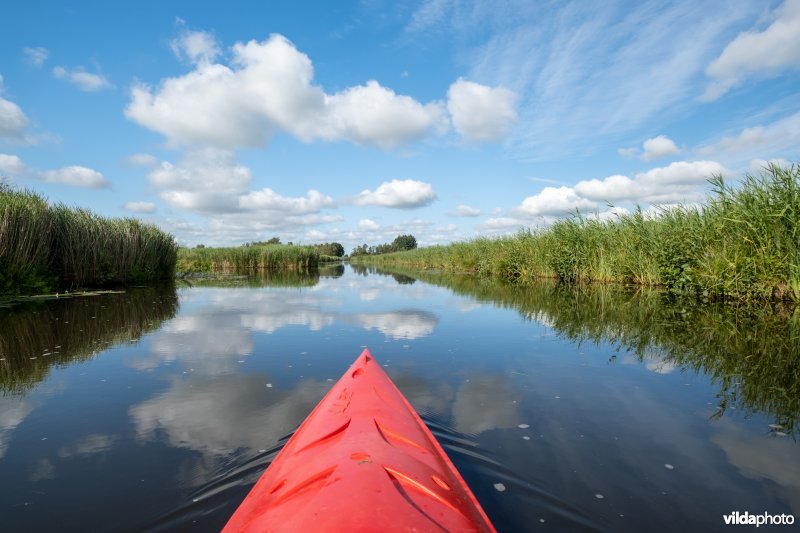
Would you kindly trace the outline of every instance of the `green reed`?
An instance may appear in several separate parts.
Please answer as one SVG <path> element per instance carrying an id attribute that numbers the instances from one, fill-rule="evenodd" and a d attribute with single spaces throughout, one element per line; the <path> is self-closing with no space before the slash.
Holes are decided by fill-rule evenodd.
<path id="1" fill-rule="evenodd" d="M 320 253 L 314 246 L 302 246 L 274 244 L 223 248 L 180 248 L 178 252 L 178 272 L 237 272 L 241 273 L 271 270 L 300 270 L 317 267 L 319 263 Z"/>
<path id="2" fill-rule="evenodd" d="M 665 287 L 675 292 L 689 293 L 706 298 L 785 299 L 800 301 L 800 165 L 787 168 L 768 166 L 759 176 L 747 175 L 734 187 L 718 176 L 711 178 L 712 193 L 702 207 L 683 206 L 661 211 L 656 217 L 639 211 L 608 220 L 576 216 L 560 220 L 546 229 L 522 230 L 515 236 L 492 239 L 485 238 L 376 256 L 359 256 L 351 261 L 378 265 L 472 273 L 512 280 L 523 283 L 542 278 L 556 278 L 569 283 L 608 282 Z"/>
<path id="3" fill-rule="evenodd" d="M 131 218 L 120 219 L 103 217 L 79 208 L 71 208 L 61 204 L 53 206 L 36 193 L 3 187 L 0 191 L 0 294 L 28 294 L 85 287 L 148 282 L 173 278 L 177 254 L 177 246 L 173 237 L 154 226 Z"/>

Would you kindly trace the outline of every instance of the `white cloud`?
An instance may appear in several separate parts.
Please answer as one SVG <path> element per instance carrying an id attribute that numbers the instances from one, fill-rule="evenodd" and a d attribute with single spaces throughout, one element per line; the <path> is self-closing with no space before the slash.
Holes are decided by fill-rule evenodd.
<path id="1" fill-rule="evenodd" d="M 783 168 L 788 168 L 791 166 L 790 162 L 785 159 L 781 158 L 775 158 L 770 160 L 758 159 L 753 159 L 750 164 L 750 168 L 751 172 L 755 173 L 759 173 L 763 171 L 771 165 Z"/>
<path id="2" fill-rule="evenodd" d="M 424 206 L 433 202 L 437 197 L 431 185 L 423 182 L 409 179 L 405 180 L 394 179 L 390 182 L 384 182 L 374 191 L 364 190 L 353 200 L 358 205 L 374 205 L 395 208 L 415 208 Z"/>
<path id="3" fill-rule="evenodd" d="M 186 31 L 177 38 L 170 42 L 170 46 L 174 54 L 180 59 L 185 59 L 193 64 L 204 63 L 210 63 L 220 55 L 221 51 L 214 37 L 210 33 L 202 31 Z"/>
<path id="4" fill-rule="evenodd" d="M 707 88 L 702 98 L 706 100 L 716 100 L 732 88 L 738 86 L 749 76 L 774 74 L 788 68 L 800 67 L 800 0 L 786 0 L 782 6 L 775 11 L 772 23 L 762 31 L 749 31 L 740 33 L 706 69 L 706 74 L 714 80 Z"/>
<path id="5" fill-rule="evenodd" d="M 442 114 L 441 105 L 437 103 L 423 105 L 408 96 L 397 95 L 391 90 L 381 86 L 377 81 L 371 80 L 366 85 L 354 87 L 326 98 L 330 113 L 329 124 L 321 136 L 330 140 L 346 139 L 362 144 L 375 144 L 387 148 L 399 146 L 420 137 L 432 128 L 442 129 Z"/>
<path id="6" fill-rule="evenodd" d="M 617 149 L 618 154 L 622 157 L 628 159 L 634 158 L 639 153 L 639 149 L 634 147 L 629 148 L 621 148 Z"/>
<path id="7" fill-rule="evenodd" d="M 315 190 L 309 190 L 305 197 L 284 197 L 269 188 L 253 191 L 247 191 L 253 177 L 249 168 L 236 162 L 234 154 L 229 151 L 206 148 L 188 151 L 179 165 L 164 161 L 151 171 L 148 177 L 151 184 L 160 190 L 161 197 L 174 207 L 191 212 L 211 214 L 240 213 L 253 213 L 254 220 L 267 218 L 272 220 L 289 215 L 296 217 L 316 213 L 324 208 L 333 206 L 333 199 Z"/>
<path id="8" fill-rule="evenodd" d="M 154 213 L 156 210 L 156 204 L 149 202 L 126 202 L 123 207 L 127 210 L 138 213 Z"/>
<path id="9" fill-rule="evenodd" d="M 601 180 L 595 179 L 580 181 L 574 187 L 575 192 L 582 197 L 597 201 L 611 201 L 628 200 L 637 196 L 639 189 L 638 184 L 626 176 L 622 175 L 612 175 Z"/>
<path id="10" fill-rule="evenodd" d="M 69 166 L 54 170 L 38 171 L 29 167 L 16 155 L 0 154 L 0 174 L 4 173 L 17 178 L 23 178 L 36 179 L 51 183 L 96 189 L 109 187 L 110 183 L 100 172 L 83 166 Z"/>
<path id="11" fill-rule="evenodd" d="M 645 140 L 643 144 L 643 151 L 641 155 L 641 160 L 650 161 L 679 153 L 679 149 L 671 139 L 663 135 L 659 135 L 659 136 Z"/>
<path id="12" fill-rule="evenodd" d="M 570 187 L 563 186 L 558 188 L 552 187 L 546 187 L 538 194 L 525 198 L 520 206 L 515 209 L 515 212 L 523 216 L 567 215 L 571 212 L 580 211 L 588 211 L 596 208 L 597 204 L 593 201 L 577 195 L 574 189 Z"/>
<path id="13" fill-rule="evenodd" d="M 154 167 L 159 163 L 158 159 L 154 156 L 150 154 L 142 153 L 137 153 L 128 157 L 126 160 L 128 164 L 136 166 L 149 167 Z"/>
<path id="14" fill-rule="evenodd" d="M 204 144 L 224 148 L 260 146 L 278 131 L 286 132 L 305 142 L 321 139 L 329 141 L 349 140 L 356 143 L 392 147 L 421 137 L 442 125 L 441 104 L 435 103 L 424 105 L 407 96 L 398 95 L 374 81 L 329 95 L 313 83 L 313 67 L 310 59 L 283 36 L 274 35 L 262 42 L 237 43 L 232 48 L 232 57 L 228 65 L 210 62 L 215 55 L 208 41 L 210 36 L 204 34 L 192 52 L 197 60 L 194 70 L 183 76 L 162 80 L 156 89 L 141 84 L 133 87 L 130 102 L 125 111 L 128 118 L 167 137 L 172 144 Z M 188 43 L 182 43 L 182 53 L 187 54 Z"/>
<path id="15" fill-rule="evenodd" d="M 721 159 L 734 164 L 747 162 L 753 159 L 771 158 L 780 156 L 797 157 L 797 148 L 800 144 L 800 111 L 774 122 L 764 125 L 759 125 L 743 129 L 738 135 L 724 137 L 716 143 L 704 146 L 696 150 L 699 154 L 716 159 Z"/>
<path id="16" fill-rule="evenodd" d="M 99 172 L 90 168 L 79 166 L 68 166 L 55 170 L 50 170 L 42 172 L 39 176 L 42 180 L 46 182 L 93 189 L 105 188 L 110 186 L 110 182 Z"/>
<path id="17" fill-rule="evenodd" d="M 49 52 L 46 48 L 42 47 L 23 47 L 23 53 L 25 57 L 26 62 L 36 67 L 41 67 L 49 56 Z"/>
<path id="18" fill-rule="evenodd" d="M 11 177 L 20 177 L 26 174 L 28 170 L 26 166 L 18 156 L 7 154 L 0 154 L 0 175 L 7 175 Z"/>
<path id="19" fill-rule="evenodd" d="M 468 217 L 475 217 L 479 216 L 483 213 L 480 209 L 472 207 L 468 205 L 462 205 L 458 205 L 454 214 L 457 216 Z"/>
<path id="20" fill-rule="evenodd" d="M 306 240 L 319 242 L 327 239 L 327 234 L 318 230 L 313 229 L 306 232 L 305 235 Z"/>
<path id="21" fill-rule="evenodd" d="M 293 198 L 281 196 L 269 188 L 262 188 L 264 189 L 247 193 L 239 198 L 239 206 L 245 210 L 252 210 L 257 211 L 266 210 L 290 213 L 297 215 L 315 213 L 326 207 L 333 207 L 333 201 L 331 197 L 323 195 L 318 191 L 312 189 L 308 191 L 306 197 L 297 197 Z"/>
<path id="22" fill-rule="evenodd" d="M 449 87 L 447 107 L 452 119 L 456 131 L 468 141 L 497 141 L 504 138 L 518 118 L 515 107 L 517 98 L 514 92 L 503 87 L 491 87 L 482 85 L 460 78 Z"/>
<path id="23" fill-rule="evenodd" d="M 486 220 L 479 226 L 485 229 L 495 230 L 499 230 L 515 228 L 520 228 L 524 226 L 525 222 L 517 218 L 509 217 L 494 217 Z"/>
<path id="24" fill-rule="evenodd" d="M 21 141 L 25 139 L 24 132 L 29 120 L 18 105 L 2 97 L 3 89 L 3 78 L 0 74 L 0 139 L 6 139 L 10 140 Z"/>
<path id="25" fill-rule="evenodd" d="M 369 219 L 361 219 L 358 224 L 358 229 L 366 231 L 371 231 L 378 230 L 381 226 L 373 220 Z"/>
<path id="26" fill-rule="evenodd" d="M 110 82 L 101 74 L 96 74 L 87 72 L 81 67 L 70 70 L 64 67 L 59 66 L 53 68 L 53 75 L 59 79 L 64 79 L 76 86 L 81 90 L 85 92 L 95 92 L 111 86 Z"/>
<path id="27" fill-rule="evenodd" d="M 593 201 L 612 202 L 623 201 L 661 203 L 673 203 L 698 200 L 703 198 L 702 189 L 711 175 L 728 173 L 723 165 L 714 161 L 679 161 L 664 167 L 658 167 L 636 175 L 633 179 L 623 175 L 613 175 L 600 180 L 594 179 L 578 182 L 572 190 L 579 196 Z"/>

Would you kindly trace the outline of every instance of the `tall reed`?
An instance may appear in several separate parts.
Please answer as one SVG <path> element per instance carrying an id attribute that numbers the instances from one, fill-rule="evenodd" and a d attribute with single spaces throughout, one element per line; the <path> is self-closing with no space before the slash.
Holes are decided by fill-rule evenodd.
<path id="1" fill-rule="evenodd" d="M 756 176 L 746 175 L 735 187 L 725 183 L 721 176 L 711 177 L 712 193 L 702 207 L 683 206 L 648 216 L 640 210 L 613 220 L 601 220 L 576 216 L 558 221 L 546 229 L 521 231 L 515 236 L 492 239 L 480 238 L 468 241 L 376 256 L 360 256 L 350 260 L 378 265 L 472 273 L 524 282 L 535 279 L 553 277 L 569 283 L 610 282 L 666 287 L 675 292 L 691 293 L 706 298 L 783 299 L 800 300 L 800 166 L 785 168 L 772 165 Z"/>
<path id="2" fill-rule="evenodd" d="M 320 255 L 318 250 L 312 246 L 302 246 L 274 244 L 272 245 L 263 245 L 220 248 L 179 248 L 177 268 L 181 272 L 253 272 L 269 270 L 299 270 L 318 267 Z"/>
<path id="3" fill-rule="evenodd" d="M 155 226 L 130 218 L 120 219 L 103 217 L 82 209 L 62 205 L 50 206 L 43 197 L 29 191 L 19 191 L 5 187 L 0 190 L 0 294 L 32 293 L 91 286 L 148 282 L 173 278 L 177 255 L 177 246 L 173 237 Z"/>

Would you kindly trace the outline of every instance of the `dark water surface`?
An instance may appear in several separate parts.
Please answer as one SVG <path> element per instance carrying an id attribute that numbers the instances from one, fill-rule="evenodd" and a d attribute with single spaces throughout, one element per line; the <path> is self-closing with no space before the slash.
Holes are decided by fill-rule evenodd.
<path id="1" fill-rule="evenodd" d="M 384 273 L 362 268 L 337 267 L 312 276 L 282 275 L 133 290 L 118 294 L 20 304 L 0 310 L 0 531 L 58 531 L 219 530 L 288 436 L 366 345 L 429 424 L 500 531 L 561 530 L 667 531 L 724 529 L 723 514 L 739 512 L 800 515 L 800 452 L 797 423 L 800 412 L 800 318 L 794 309 L 772 306 L 741 308 L 671 302 L 660 293 L 634 293 L 612 288 L 568 289 L 549 284 L 523 289 L 468 278 Z"/>

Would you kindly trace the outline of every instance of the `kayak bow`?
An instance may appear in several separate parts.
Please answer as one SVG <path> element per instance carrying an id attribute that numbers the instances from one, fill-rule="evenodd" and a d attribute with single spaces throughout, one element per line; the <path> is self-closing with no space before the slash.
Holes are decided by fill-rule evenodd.
<path id="1" fill-rule="evenodd" d="M 307 532 L 330 531 L 495 531 L 485 512 L 439 444 L 408 402 L 366 348 L 348 370 L 319 403 L 286 444 L 230 519 L 223 531 L 298 531 Z"/>

